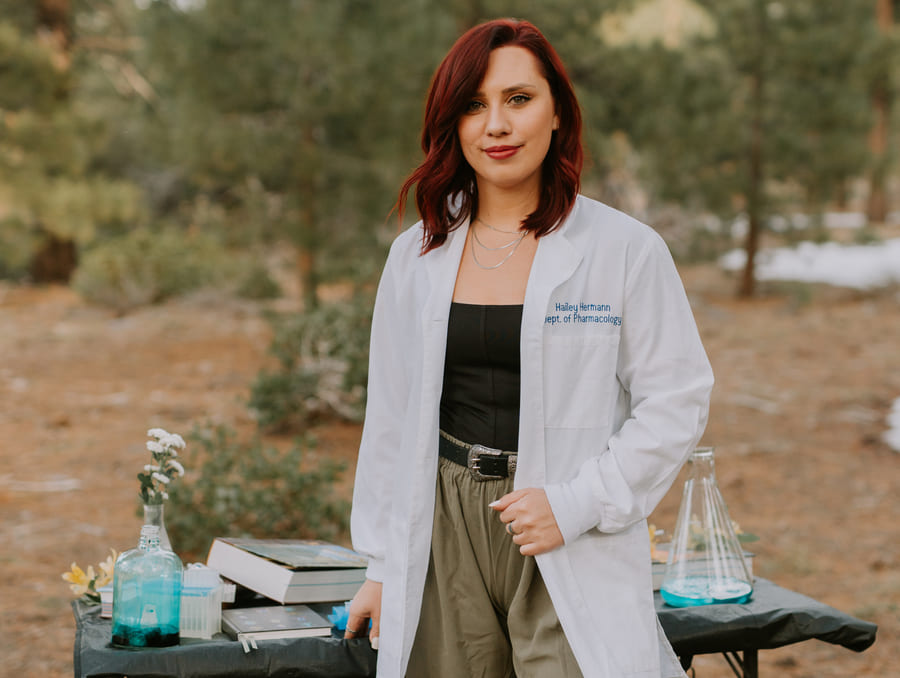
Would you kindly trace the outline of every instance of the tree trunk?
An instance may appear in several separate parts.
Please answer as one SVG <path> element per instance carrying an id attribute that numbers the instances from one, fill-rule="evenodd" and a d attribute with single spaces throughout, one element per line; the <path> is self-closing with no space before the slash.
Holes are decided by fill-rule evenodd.
<path id="1" fill-rule="evenodd" d="M 38 31 L 42 36 L 47 35 L 51 37 L 56 48 L 67 55 L 70 50 L 72 39 L 71 21 L 70 0 L 36 0 L 36 14 Z"/>
<path id="2" fill-rule="evenodd" d="M 764 41 L 766 33 L 765 16 L 765 8 L 758 2 L 758 33 L 757 38 L 759 49 L 753 68 L 751 79 L 751 96 L 752 114 L 750 136 L 748 151 L 749 179 L 747 190 L 747 203 L 748 227 L 745 243 L 746 263 L 739 283 L 738 296 L 744 298 L 753 297 L 756 287 L 755 262 L 763 225 L 764 157 L 764 78 Z"/>
<path id="3" fill-rule="evenodd" d="M 887 74 L 881 73 L 874 85 L 872 99 L 875 121 L 869 137 L 869 145 L 872 156 L 872 168 L 870 178 L 870 190 L 867 207 L 867 217 L 870 222 L 885 222 L 887 215 L 887 192 L 886 188 L 889 123 L 891 112 L 891 102 L 890 87 Z M 893 23 L 893 0 L 877 0 L 877 21 L 880 33 L 885 37 L 890 33 Z"/>
<path id="4" fill-rule="evenodd" d="M 305 310 L 312 310 L 318 306 L 318 298 L 317 294 L 318 280 L 317 264 L 316 260 L 319 247 L 319 240 L 317 231 L 315 203 L 316 199 L 315 181 L 317 162 L 316 144 L 314 132 L 311 124 L 305 123 L 302 140 L 306 147 L 300 155 L 308 161 L 309 165 L 299 178 L 298 197 L 300 201 L 299 212 L 299 231 L 296 238 L 298 253 L 297 259 L 299 280 Z"/>
<path id="5" fill-rule="evenodd" d="M 35 6 L 38 40 L 48 46 L 53 53 L 55 66 L 61 71 L 66 71 L 70 67 L 72 38 L 70 0 L 37 0 Z M 75 242 L 70 239 L 61 238 L 42 227 L 43 240 L 29 263 L 29 272 L 34 281 L 40 283 L 68 283 L 77 265 L 78 254 Z"/>
<path id="6" fill-rule="evenodd" d="M 316 291 L 317 283 L 317 276 L 315 270 L 315 258 L 312 252 L 309 248 L 301 246 L 298 250 L 297 255 L 297 265 L 301 288 L 301 292 L 304 304 L 304 310 L 311 310 L 317 307 L 318 303 L 318 299 Z"/>
<path id="7" fill-rule="evenodd" d="M 304 309 L 311 310 L 318 307 L 318 296 L 317 291 L 319 280 L 317 261 L 318 241 L 315 212 L 312 201 L 314 200 L 312 186 L 304 185 L 301 189 L 300 193 L 303 203 L 300 208 L 300 224 L 301 232 L 297 243 L 298 247 L 297 263 Z"/>

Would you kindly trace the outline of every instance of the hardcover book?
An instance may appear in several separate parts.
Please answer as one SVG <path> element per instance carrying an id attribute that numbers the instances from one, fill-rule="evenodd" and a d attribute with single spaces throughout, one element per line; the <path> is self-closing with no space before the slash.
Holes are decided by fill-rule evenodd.
<path id="1" fill-rule="evenodd" d="M 332 623 L 305 605 L 270 606 L 226 609 L 222 613 L 222 631 L 234 639 L 240 641 L 245 652 L 258 648 L 256 640 L 321 636 L 330 636 Z"/>
<path id="2" fill-rule="evenodd" d="M 320 540 L 241 539 L 220 537 L 214 540 L 207 558 L 207 565 L 219 572 L 222 576 L 264 596 L 283 604 L 340 601 L 350 600 L 365 580 L 367 559 L 349 549 Z"/>

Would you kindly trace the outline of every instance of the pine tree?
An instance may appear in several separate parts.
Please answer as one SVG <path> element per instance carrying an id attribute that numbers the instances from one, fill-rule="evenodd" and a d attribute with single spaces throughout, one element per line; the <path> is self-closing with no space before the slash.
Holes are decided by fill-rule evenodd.
<path id="1" fill-rule="evenodd" d="M 709 209 L 730 222 L 737 213 L 746 215 L 746 265 L 738 287 L 739 296 L 752 296 L 755 290 L 754 264 L 761 234 L 774 213 L 790 208 L 820 211 L 848 178 L 861 175 L 866 159 L 864 140 L 868 122 L 864 81 L 860 75 L 867 57 L 863 47 L 871 40 L 874 26 L 866 0 L 829 3 L 806 0 L 775 4 L 764 0 L 697 0 L 712 19 L 713 31 L 696 37 L 678 51 L 656 46 L 647 51 L 649 78 L 642 83 L 644 102 L 632 133 L 655 177 L 654 185 L 661 198 L 678 201 L 694 209 Z"/>
<path id="2" fill-rule="evenodd" d="M 297 266 L 306 305 L 315 306 L 320 282 L 338 277 L 370 278 L 379 262 L 380 236 L 403 172 L 411 165 L 415 139 L 404 145 L 399 141 L 416 122 L 421 109 L 410 93 L 428 83 L 419 62 L 410 58 L 409 29 L 395 37 L 388 31 L 408 20 L 411 9 L 349 0 L 280 2 L 261 5 L 235 0 L 211 0 L 187 12 L 168 2 L 155 2 L 141 15 L 141 34 L 148 47 L 146 56 L 149 78 L 160 94 L 161 163 L 179 167 L 188 201 L 203 199 L 226 208 L 232 237 L 238 239 L 236 219 L 258 239 L 276 240 L 286 235 L 297 248 Z M 416 35 L 421 45 L 425 33 Z"/>
<path id="3" fill-rule="evenodd" d="M 85 246 L 105 230 L 124 230 L 142 218 L 140 191 L 130 182 L 114 177 L 97 164 L 106 138 L 103 120 L 91 116 L 84 108 L 80 87 L 85 70 L 74 18 L 92 13 L 78 2 L 42 0 L 27 3 L 4 0 L 0 9 L 0 95 L 0 275 L 19 278 L 29 275 L 36 281 L 67 281 L 76 265 L 78 248 Z"/>

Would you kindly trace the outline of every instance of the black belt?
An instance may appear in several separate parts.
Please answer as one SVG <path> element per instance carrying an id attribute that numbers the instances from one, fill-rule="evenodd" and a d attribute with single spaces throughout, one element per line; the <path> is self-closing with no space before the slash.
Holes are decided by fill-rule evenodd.
<path id="1" fill-rule="evenodd" d="M 468 469 L 474 479 L 479 481 L 508 478 L 514 477 L 517 463 L 517 452 L 503 451 L 478 444 L 471 445 L 463 442 L 440 430 L 438 455 Z"/>

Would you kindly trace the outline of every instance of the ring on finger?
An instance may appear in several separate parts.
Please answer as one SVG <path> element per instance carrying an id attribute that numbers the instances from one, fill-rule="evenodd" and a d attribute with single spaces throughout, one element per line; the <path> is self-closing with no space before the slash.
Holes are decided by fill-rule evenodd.
<path id="1" fill-rule="evenodd" d="M 506 524 L 506 529 L 507 533 L 513 536 L 517 535 L 518 533 L 514 531 L 512 527 L 512 523 L 511 522 Z"/>

